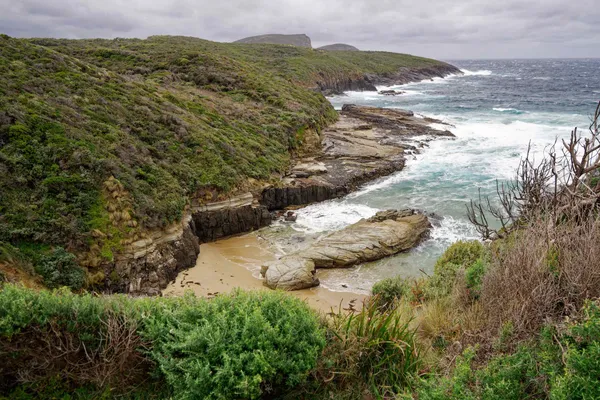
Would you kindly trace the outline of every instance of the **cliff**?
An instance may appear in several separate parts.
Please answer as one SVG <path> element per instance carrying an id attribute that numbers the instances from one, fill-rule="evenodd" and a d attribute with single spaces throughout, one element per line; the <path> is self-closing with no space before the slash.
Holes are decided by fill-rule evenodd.
<path id="1" fill-rule="evenodd" d="M 256 45 L 217 43 L 194 38 L 157 36 L 146 39 L 82 40 L 42 39 L 14 39 L 0 34 L 0 192 L 0 240 L 42 254 L 61 247 L 76 255 L 78 265 L 85 270 L 88 288 L 154 293 L 181 268 L 192 266 L 199 242 L 260 228 L 271 221 L 267 210 L 276 207 L 258 196 L 238 207 L 235 202 L 249 192 L 260 193 L 265 184 L 275 185 L 290 167 L 292 155 L 300 153 L 310 131 L 317 137 L 339 117 L 320 92 L 369 89 L 379 82 L 412 80 L 455 72 L 456 68 L 434 60 L 398 54 L 375 52 L 325 52 L 299 47 L 260 44 Z M 293 203 L 306 203 L 343 194 L 339 189 L 320 186 L 289 195 Z"/>

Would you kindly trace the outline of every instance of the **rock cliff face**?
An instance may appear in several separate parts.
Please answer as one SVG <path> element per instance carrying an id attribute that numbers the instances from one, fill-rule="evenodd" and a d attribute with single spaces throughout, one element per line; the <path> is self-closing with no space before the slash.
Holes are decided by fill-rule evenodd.
<path id="1" fill-rule="evenodd" d="M 201 206 L 195 207 L 193 211 L 192 216 L 194 223 L 194 232 L 200 241 L 205 242 L 213 241 L 221 238 L 258 229 L 271 224 L 271 215 L 265 206 L 255 204 L 254 199 L 251 193 L 247 193 L 242 195 L 234 197 L 225 201 L 211 203 Z"/>
<path id="2" fill-rule="evenodd" d="M 168 282 L 174 279 L 179 271 L 193 266 L 199 253 L 199 243 L 213 241 L 223 237 L 252 231 L 268 225 L 271 221 L 271 216 L 266 207 L 256 204 L 251 193 L 246 193 L 226 200 L 194 206 L 181 224 L 176 224 L 165 230 L 150 232 L 143 238 L 133 243 L 119 253 L 115 261 L 104 265 L 107 286 L 111 291 L 142 295 L 157 295 L 167 286 Z"/>
<path id="3" fill-rule="evenodd" d="M 319 240 L 308 249 L 300 252 L 287 255 L 279 260 L 265 264 L 262 268 L 261 273 L 264 277 L 266 286 L 273 289 L 296 290 L 315 286 L 319 284 L 315 268 L 332 268 L 347 267 L 357 264 L 380 259 L 410 249 L 418 244 L 429 232 L 431 225 L 427 217 L 417 211 L 408 209 L 399 211 L 391 210 L 380 212 L 370 219 L 364 219 L 339 231 L 334 232 Z"/>
<path id="4" fill-rule="evenodd" d="M 199 253 L 199 245 L 198 240 L 194 233 L 195 228 L 192 220 L 189 216 L 183 222 L 164 231 L 156 231 L 144 238 L 133 243 L 121 252 L 113 262 L 104 264 L 107 287 L 114 292 L 122 292 L 134 294 L 159 295 L 161 290 L 172 280 L 176 277 L 178 272 L 193 265 Z"/>
<path id="5" fill-rule="evenodd" d="M 376 85 L 387 86 L 392 86 L 416 82 L 437 77 L 445 77 L 449 75 L 462 73 L 457 67 L 444 63 L 440 63 L 439 65 L 421 68 L 402 68 L 394 73 L 372 74 L 367 74 L 351 77 L 345 76 L 335 77 L 325 77 L 317 82 L 318 89 L 325 95 L 341 94 L 346 91 L 377 91 Z"/>
<path id="6" fill-rule="evenodd" d="M 255 44 L 259 43 L 268 44 L 278 44 L 291 45 L 301 47 L 306 47 L 310 48 L 312 47 L 310 38 L 304 34 L 295 34 L 291 35 L 277 34 L 266 34 L 257 36 L 249 37 L 235 41 L 234 43 L 238 43 Z"/>

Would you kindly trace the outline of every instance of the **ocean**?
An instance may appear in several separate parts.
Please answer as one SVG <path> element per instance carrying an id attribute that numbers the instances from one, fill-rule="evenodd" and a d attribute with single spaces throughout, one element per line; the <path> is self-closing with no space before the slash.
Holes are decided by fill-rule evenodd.
<path id="1" fill-rule="evenodd" d="M 497 181 L 511 180 L 530 142 L 535 157 L 539 159 L 547 147 L 557 139 L 568 137 L 573 127 L 588 130 L 591 116 L 600 97 L 600 59 L 555 59 L 550 60 L 468 60 L 448 61 L 461 69 L 465 74 L 398 86 L 377 88 L 401 90 L 407 93 L 397 96 L 384 96 L 374 92 L 350 92 L 329 99 L 337 110 L 347 103 L 382 107 L 408 109 L 418 114 L 439 119 L 452 125 L 450 129 L 457 137 L 453 140 L 435 140 L 420 154 L 408 159 L 405 170 L 366 185 L 347 197 L 313 205 L 298 210 L 298 220 L 291 226 L 276 226 L 265 234 L 274 237 L 283 253 L 308 245 L 319 236 L 341 228 L 385 209 L 417 208 L 444 216 L 440 226 L 434 228 L 430 238 L 412 251 L 382 260 L 348 269 L 319 271 L 321 285 L 333 290 L 348 290 L 367 293 L 375 281 L 396 275 L 415 276 L 432 273 L 436 258 L 454 241 L 480 238 L 466 217 L 466 205 L 480 194 L 494 196 Z"/>

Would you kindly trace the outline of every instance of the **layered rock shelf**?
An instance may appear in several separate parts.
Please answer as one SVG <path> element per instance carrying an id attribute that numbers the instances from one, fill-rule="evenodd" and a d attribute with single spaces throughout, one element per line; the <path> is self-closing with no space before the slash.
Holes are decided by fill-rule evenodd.
<path id="1" fill-rule="evenodd" d="M 324 130 L 321 134 L 322 149 L 311 156 L 297 159 L 292 166 L 288 175 L 283 178 L 280 184 L 271 186 L 263 190 L 259 201 L 270 210 L 275 210 L 322 201 L 343 196 L 351 192 L 364 183 L 400 170 L 404 167 L 406 154 L 417 153 L 432 139 L 443 137 L 450 138 L 454 136 L 450 131 L 434 129 L 430 125 L 434 123 L 443 124 L 442 121 L 415 116 L 411 111 L 358 106 L 344 104 L 338 122 Z"/>
<path id="2" fill-rule="evenodd" d="M 319 281 L 316 275 L 316 268 L 339 268 L 376 260 L 410 249 L 417 245 L 429 232 L 431 225 L 427 217 L 416 210 L 407 209 L 399 211 L 395 210 L 390 210 L 377 213 L 374 217 L 362 220 L 339 231 L 334 232 L 319 240 L 307 250 L 287 255 L 276 261 L 265 264 L 262 268 L 261 273 L 265 279 L 264 284 L 271 289 L 296 290 L 313 287 L 319 285 Z"/>

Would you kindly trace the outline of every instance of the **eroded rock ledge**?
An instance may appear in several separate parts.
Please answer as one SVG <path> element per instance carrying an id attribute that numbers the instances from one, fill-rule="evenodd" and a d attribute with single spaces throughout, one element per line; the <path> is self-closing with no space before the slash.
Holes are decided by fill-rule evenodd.
<path id="1" fill-rule="evenodd" d="M 316 275 L 316 268 L 332 268 L 347 267 L 357 264 L 380 259 L 412 248 L 418 244 L 429 232 L 431 225 L 427 217 L 418 211 L 409 209 L 400 211 L 394 210 L 383 211 L 368 219 L 364 219 L 339 231 L 333 232 L 315 243 L 310 249 L 287 255 L 276 261 L 265 264 L 262 268 L 261 273 L 265 279 L 264 284 L 271 289 L 296 290 L 313 287 L 319 285 L 319 281 Z"/>
<path id="2" fill-rule="evenodd" d="M 448 130 L 441 131 L 430 127 L 431 123 L 443 124 L 442 121 L 415 116 L 411 111 L 349 105 L 344 105 L 338 122 L 323 131 L 320 138 L 322 145 L 322 149 L 311 156 L 297 159 L 292 166 L 288 175 L 282 179 L 281 183 L 267 188 L 262 192 L 259 202 L 271 210 L 282 209 L 289 206 L 309 204 L 343 196 L 351 192 L 361 185 L 375 179 L 403 169 L 405 162 L 405 155 L 417 153 L 432 139 L 443 137 L 454 137 Z"/>

